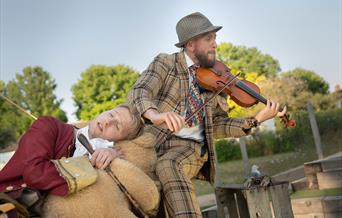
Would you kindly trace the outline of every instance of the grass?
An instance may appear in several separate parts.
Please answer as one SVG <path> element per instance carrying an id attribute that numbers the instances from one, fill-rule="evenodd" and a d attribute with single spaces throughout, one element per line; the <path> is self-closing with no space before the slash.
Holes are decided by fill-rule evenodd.
<path id="1" fill-rule="evenodd" d="M 317 155 L 315 152 L 314 148 L 310 149 L 307 149 L 303 151 L 284 153 L 274 155 L 252 158 L 249 159 L 250 166 L 254 164 L 258 165 L 260 170 L 268 175 L 274 175 L 285 171 L 292 168 L 300 166 L 307 162 L 317 159 Z M 244 174 L 244 168 L 242 160 L 237 160 L 220 163 L 218 165 L 218 171 L 219 177 L 222 183 L 243 183 L 245 179 Z M 197 181 L 194 181 L 197 195 L 202 195 L 209 194 L 214 192 L 214 187 L 207 182 L 195 180 Z M 336 144 L 331 146 L 323 146 L 323 150 L 325 155 L 336 153 L 342 151 L 342 147 L 338 146 L 336 148 Z"/>
<path id="2" fill-rule="evenodd" d="M 333 196 L 342 196 L 342 188 L 334 188 L 334 189 L 316 190 L 304 190 L 295 192 L 290 195 L 291 199 L 308 198 L 316 197 Z"/>

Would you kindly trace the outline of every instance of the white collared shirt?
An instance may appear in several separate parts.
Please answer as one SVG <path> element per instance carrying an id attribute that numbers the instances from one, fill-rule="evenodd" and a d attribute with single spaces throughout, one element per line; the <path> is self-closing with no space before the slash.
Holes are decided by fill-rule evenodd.
<path id="1" fill-rule="evenodd" d="M 79 135 L 81 133 L 86 137 L 93 148 L 95 150 L 99 148 L 104 148 L 113 147 L 114 144 L 115 143 L 104 139 L 99 138 L 95 138 L 89 139 L 89 126 L 87 126 L 77 130 L 76 135 L 76 136 Z M 76 137 L 75 146 L 75 150 L 73 156 L 74 157 L 81 156 L 87 154 L 89 155 L 86 149 L 80 142 Z"/>

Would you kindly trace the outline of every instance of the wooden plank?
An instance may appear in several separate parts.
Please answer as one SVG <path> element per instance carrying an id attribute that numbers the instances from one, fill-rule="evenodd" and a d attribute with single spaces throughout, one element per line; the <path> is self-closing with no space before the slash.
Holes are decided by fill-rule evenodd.
<path id="1" fill-rule="evenodd" d="M 337 188 L 342 187 L 342 170 L 337 170 L 339 171 L 333 171 L 317 173 L 317 177 L 318 185 L 319 189 L 324 189 Z"/>
<path id="2" fill-rule="evenodd" d="M 325 214 L 321 213 L 307 213 L 309 214 L 305 214 L 295 215 L 296 218 L 326 218 Z"/>
<path id="3" fill-rule="evenodd" d="M 308 163 L 304 164 L 304 172 L 305 176 L 307 179 L 307 185 L 308 189 L 319 189 L 319 187 L 317 177 L 317 173 L 322 171 L 321 163 L 319 162 L 310 162 L 312 163 Z"/>
<path id="4" fill-rule="evenodd" d="M 303 178 L 292 182 L 291 185 L 293 191 L 296 191 L 303 190 L 307 189 L 307 179 L 305 178 Z"/>
<path id="5" fill-rule="evenodd" d="M 341 170 L 342 168 L 342 157 L 336 157 L 338 158 L 334 158 L 330 160 L 322 161 L 322 171 L 325 172 L 333 170 Z"/>
<path id="6" fill-rule="evenodd" d="M 250 215 L 251 218 L 272 218 L 272 214 L 270 205 L 270 201 L 267 189 L 263 188 L 257 188 L 255 189 L 247 190 L 245 191 Z"/>
<path id="7" fill-rule="evenodd" d="M 247 201 L 244 195 L 242 190 L 238 191 L 237 190 L 235 194 L 237 205 L 239 216 L 241 218 L 250 218 L 247 202 Z"/>
<path id="8" fill-rule="evenodd" d="M 305 163 L 304 166 L 304 172 L 305 176 L 307 174 L 314 174 L 318 172 L 322 172 L 321 162 L 316 162 L 312 163 Z"/>
<path id="9" fill-rule="evenodd" d="M 288 188 L 288 184 L 280 184 L 282 185 L 278 185 L 269 187 L 270 192 L 271 196 L 274 214 L 275 218 L 291 218 L 295 217 L 293 215 L 290 198 L 289 197 Z"/>
<path id="10" fill-rule="evenodd" d="M 316 198 L 309 198 L 299 199 L 295 199 L 291 201 L 292 205 L 292 209 L 295 216 L 296 218 L 297 216 L 297 215 L 301 214 L 303 215 L 311 213 L 323 213 L 323 207 L 322 198 L 320 197 Z"/>
<path id="11" fill-rule="evenodd" d="M 218 186 L 216 186 L 217 188 L 228 189 L 232 189 L 243 190 L 248 189 L 243 185 L 245 184 L 237 184 L 234 183 L 230 184 L 222 184 Z"/>
<path id="12" fill-rule="evenodd" d="M 218 217 L 226 217 L 229 213 L 229 217 L 238 217 L 238 215 L 235 198 L 234 195 L 235 191 L 233 190 L 216 187 L 215 191 L 216 195 L 217 209 L 217 213 Z"/>
<path id="13" fill-rule="evenodd" d="M 304 214 L 298 215 L 294 216 L 297 218 L 340 218 L 342 217 L 342 213 L 310 213 L 303 215 Z"/>
<path id="14" fill-rule="evenodd" d="M 342 216 L 342 212 L 339 212 L 335 213 L 324 213 L 324 218 L 341 218 Z"/>
<path id="15" fill-rule="evenodd" d="M 328 196 L 324 198 L 322 204 L 323 202 L 323 209 L 325 213 L 342 213 L 342 196 Z"/>

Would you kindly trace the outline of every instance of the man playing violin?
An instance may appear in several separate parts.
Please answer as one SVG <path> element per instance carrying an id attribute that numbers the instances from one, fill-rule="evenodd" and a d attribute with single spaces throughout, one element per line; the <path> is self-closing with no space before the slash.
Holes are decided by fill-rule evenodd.
<path id="1" fill-rule="evenodd" d="M 279 104 L 274 102 L 267 102 L 266 107 L 253 117 L 243 118 L 234 118 L 228 117 L 224 106 L 225 99 L 219 95 L 206 104 L 203 110 L 196 111 L 204 101 L 212 96 L 212 92 L 201 89 L 196 82 L 196 67 L 202 67 L 209 68 L 213 66 L 216 60 L 216 34 L 222 27 L 213 25 L 203 14 L 196 12 L 181 18 L 177 24 L 176 29 L 179 41 L 175 46 L 181 48 L 180 52 L 172 54 L 159 54 L 142 74 L 129 93 L 128 100 L 136 106 L 142 118 L 149 121 L 154 125 L 146 125 L 145 131 L 152 132 L 156 137 L 155 147 L 158 155 L 158 160 L 156 166 L 156 173 L 162 185 L 165 206 L 170 217 L 202 217 L 200 209 L 197 201 L 193 184 L 190 180 L 194 178 L 204 179 L 214 184 L 216 165 L 214 151 L 214 138 L 240 137 L 249 134 L 252 128 L 264 121 L 272 118 L 277 115 L 281 116 L 285 114 L 286 108 L 278 114 Z"/>

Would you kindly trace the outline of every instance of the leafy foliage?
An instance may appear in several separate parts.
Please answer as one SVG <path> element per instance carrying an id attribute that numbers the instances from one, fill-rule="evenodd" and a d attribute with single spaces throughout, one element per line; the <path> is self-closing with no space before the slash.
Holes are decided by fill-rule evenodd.
<path id="1" fill-rule="evenodd" d="M 292 116 L 296 120 L 297 124 L 296 128 L 291 129 L 277 128 L 276 132 L 258 129 L 257 131 L 253 132 L 251 136 L 247 137 L 246 144 L 249 157 L 254 157 L 277 154 L 282 152 L 311 150 L 314 149 L 314 141 L 310 124 L 307 112 L 303 110 L 294 112 Z M 340 136 L 342 132 L 342 109 L 331 109 L 329 110 L 316 112 L 315 114 L 320 135 L 321 135 L 322 148 L 326 155 L 342 151 L 342 141 Z M 224 139 L 215 141 L 216 150 L 219 163 L 232 160 L 241 159 L 241 156 L 238 142 L 233 139 L 227 140 Z M 278 123 L 279 128 L 279 120 Z"/>
<path id="2" fill-rule="evenodd" d="M 222 162 L 234 160 L 242 158 L 241 157 L 241 155 L 239 143 L 234 139 L 221 139 L 215 141 L 215 145 L 218 161 L 219 163 Z"/>
<path id="3" fill-rule="evenodd" d="M 7 104 L 4 99 L 0 97 L 0 115 L 1 113 L 0 120 L 0 149 L 3 148 L 9 144 L 7 143 L 14 142 L 15 140 L 15 132 L 13 128 L 11 128 L 11 123 L 8 122 L 8 120 L 11 120 L 11 117 L 6 116 L 10 108 Z M 4 95 L 5 91 L 5 84 L 4 82 L 0 80 L 0 94 L 3 95 Z"/>
<path id="4" fill-rule="evenodd" d="M 302 68 L 296 68 L 296 69 L 289 71 L 286 72 L 282 75 L 286 77 L 291 77 L 295 78 L 300 79 L 306 82 L 308 86 L 308 91 L 309 91 L 314 94 L 319 93 L 324 95 L 329 93 L 329 85 L 322 77 L 318 75 L 314 72 L 309 70 L 306 70 Z"/>
<path id="5" fill-rule="evenodd" d="M 284 76 L 279 76 L 277 77 L 273 77 L 260 83 L 260 86 L 263 91 L 263 95 L 267 96 L 268 98 L 278 102 L 283 106 L 286 105 L 289 112 L 300 110 L 306 110 L 306 105 L 309 100 L 313 105 L 317 111 L 323 110 L 332 109 L 336 107 L 335 99 L 333 95 L 325 95 L 318 93 L 313 94 L 312 92 L 308 90 L 308 84 L 303 80 L 299 78 Z"/>
<path id="6" fill-rule="evenodd" d="M 81 74 L 81 78 L 72 88 L 73 96 L 77 109 L 76 114 L 77 118 L 86 121 L 91 119 L 101 112 L 112 108 L 119 104 L 123 103 L 129 90 L 140 74 L 129 67 L 122 65 L 118 65 L 111 67 L 100 65 L 93 65 Z"/>
<path id="7" fill-rule="evenodd" d="M 44 115 L 48 115 L 53 116 L 61 120 L 66 122 L 67 118 L 65 112 L 59 108 L 62 101 L 57 99 L 54 93 L 57 86 L 55 82 L 51 77 L 49 73 L 45 71 L 40 67 L 25 67 L 22 74 L 17 73 L 15 78 L 6 84 L 1 81 L 0 84 L 0 91 L 2 95 L 8 97 L 12 101 L 28 112 L 38 117 Z M 32 118 L 1 98 L 0 101 L 0 110 L 1 114 L 0 119 L 1 124 L 0 131 L 1 139 L 0 144 L 5 145 L 10 142 L 14 141 L 23 133 L 24 133 L 32 122 Z"/>
<path id="8" fill-rule="evenodd" d="M 60 105 L 62 102 L 62 100 L 58 100 L 54 92 L 57 87 L 57 85 L 48 72 L 37 66 L 38 67 L 28 67 L 24 68 L 22 75 L 17 73 L 16 75 L 16 79 L 12 80 L 8 83 L 6 88 L 8 97 L 24 109 L 37 116 L 48 115 L 53 116 L 63 121 L 67 122 L 67 117 L 64 111 L 60 109 Z"/>
<path id="9" fill-rule="evenodd" d="M 243 74 L 247 74 L 251 72 L 255 72 L 259 75 L 270 76 L 275 75 L 280 72 L 280 66 L 278 61 L 271 56 L 267 54 L 263 54 L 256 48 L 248 48 L 244 46 L 236 46 L 231 43 L 220 43 L 217 48 L 217 58 L 223 62 L 227 65 L 232 69 L 234 74 L 237 71 L 242 71 Z"/>

